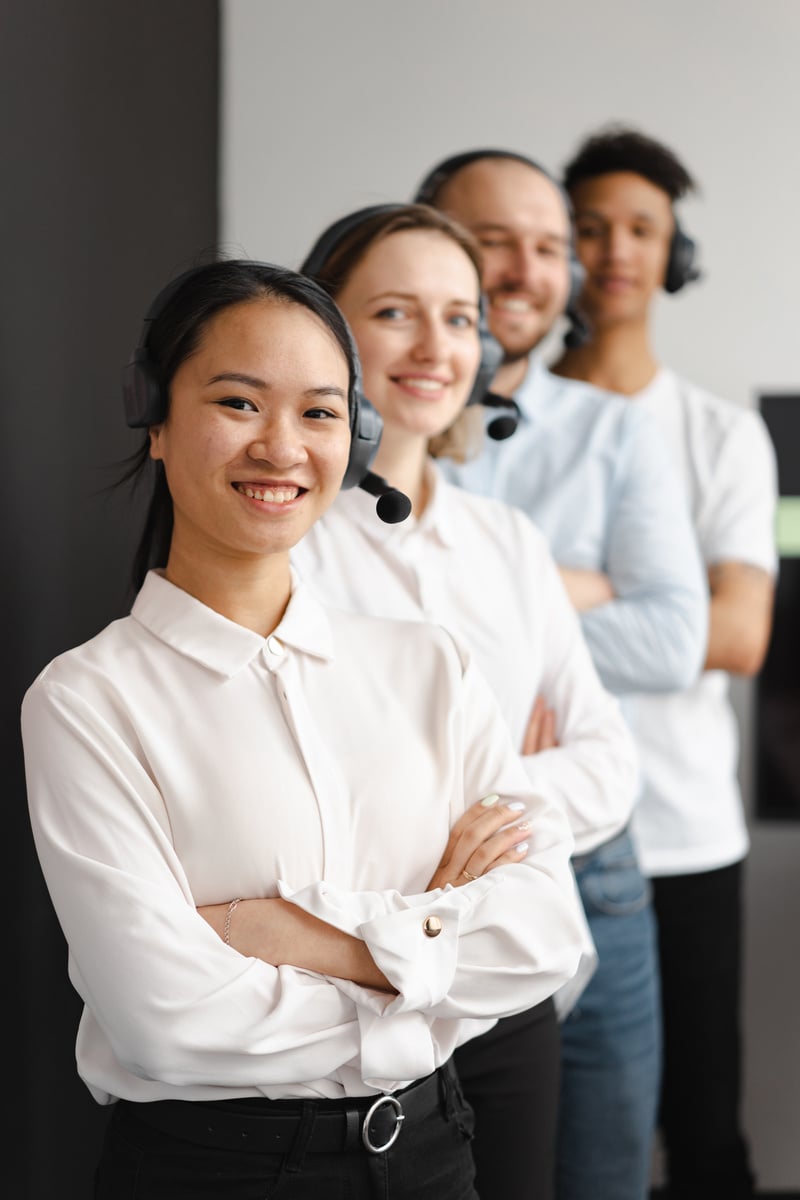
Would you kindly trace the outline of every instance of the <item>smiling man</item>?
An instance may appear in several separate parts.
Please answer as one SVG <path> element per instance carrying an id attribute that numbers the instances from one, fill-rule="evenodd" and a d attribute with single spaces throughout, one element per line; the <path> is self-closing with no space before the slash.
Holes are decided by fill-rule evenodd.
<path id="1" fill-rule="evenodd" d="M 601 679 L 620 698 L 639 691 L 663 692 L 688 687 L 700 670 L 706 637 L 707 607 L 705 583 L 686 502 L 653 420 L 634 407 L 587 384 L 555 378 L 535 351 L 576 300 L 584 276 L 573 254 L 570 206 L 562 189 L 544 169 L 526 156 L 502 148 L 461 153 L 433 168 L 418 189 L 416 199 L 439 207 L 468 228 L 482 245 L 489 325 L 505 355 L 492 389 L 515 399 L 521 415 L 513 438 L 487 441 L 478 459 L 445 468 L 450 478 L 465 488 L 512 503 L 527 513 L 546 535 L 571 598 L 581 614 L 582 629 Z M 588 851 L 573 859 L 579 889 L 598 954 L 598 969 L 562 1026 L 562 1079 L 556 1169 L 557 1200 L 643 1200 L 647 1194 L 660 1071 L 660 1020 L 655 927 L 648 885 L 640 870 L 628 829 L 612 839 L 599 831 Z"/>
<path id="2" fill-rule="evenodd" d="M 664 1027 L 664 1073 L 660 1120 L 667 1153 L 670 1197 L 734 1200 L 754 1194 L 747 1149 L 740 1127 L 740 987 L 742 863 L 748 848 L 748 834 L 737 777 L 738 748 L 736 719 L 728 697 L 729 675 L 753 676 L 761 667 L 770 637 L 776 557 L 774 542 L 776 475 L 773 448 L 760 414 L 712 395 L 660 364 L 651 344 L 650 319 L 662 289 L 674 294 L 698 277 L 697 248 L 681 227 L 672 206 L 696 186 L 672 150 L 635 130 L 615 127 L 587 138 L 565 170 L 565 184 L 575 208 L 578 254 L 587 273 L 580 304 L 592 327 L 591 341 L 567 351 L 553 369 L 559 374 L 627 395 L 632 407 L 652 415 L 678 467 L 691 508 L 711 595 L 709 634 L 703 673 L 691 689 L 665 696 L 642 696 L 636 703 L 634 727 L 642 758 L 644 787 L 632 825 L 643 868 L 653 879 L 660 949 Z"/>

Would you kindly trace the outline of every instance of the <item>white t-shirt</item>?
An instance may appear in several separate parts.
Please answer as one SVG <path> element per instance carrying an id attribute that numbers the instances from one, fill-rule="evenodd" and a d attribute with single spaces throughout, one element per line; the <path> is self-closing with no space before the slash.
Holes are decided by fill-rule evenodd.
<path id="1" fill-rule="evenodd" d="M 729 699 L 729 675 L 722 671 L 705 671 L 694 686 L 684 692 L 637 696 L 629 712 L 642 759 L 643 791 L 634 814 L 633 830 L 644 871 L 652 875 L 693 873 L 718 868 L 740 860 L 747 852 L 749 841 L 737 775 L 738 735 L 736 716 Z M 744 562 L 774 573 L 777 567 L 774 526 L 777 491 L 775 452 L 765 425 L 759 413 L 714 396 L 663 367 L 649 386 L 630 398 L 654 416 L 673 455 L 686 489 L 703 560 L 707 568 L 724 561 Z"/>
<path id="2" fill-rule="evenodd" d="M 531 789 L 488 684 L 450 634 L 434 626 L 324 610 L 304 586 L 297 584 L 281 624 L 267 639 L 223 617 L 151 571 L 129 616 L 49 664 L 25 694 L 22 725 L 30 815 L 42 869 L 69 947 L 70 979 L 85 1002 L 76 1049 L 78 1071 L 97 1100 L 222 1099 L 240 1096 L 335 1097 L 395 1089 L 436 1069 L 467 1038 L 547 998 L 575 974 L 583 947 L 583 927 L 569 862 L 573 842 L 561 808 Z M 399 991 L 396 997 L 301 969 L 245 958 L 212 931 L 195 906 L 277 894 L 366 943 L 379 967 Z M 533 827 L 525 862 L 491 871 L 464 887 L 424 891 L 459 814 L 490 791 L 525 804 Z M 433 913 L 442 921 L 440 936 L 426 937 L 422 922 Z"/>

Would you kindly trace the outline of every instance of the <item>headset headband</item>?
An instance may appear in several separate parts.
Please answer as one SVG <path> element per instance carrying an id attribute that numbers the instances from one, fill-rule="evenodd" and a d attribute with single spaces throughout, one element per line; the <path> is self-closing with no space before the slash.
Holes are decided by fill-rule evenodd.
<path id="1" fill-rule="evenodd" d="M 408 206 L 400 203 L 379 203 L 356 210 L 338 219 L 325 229 L 314 244 L 299 269 L 303 274 L 315 277 L 323 268 L 333 251 L 348 234 L 372 218 L 381 215 L 388 215 L 393 212 L 403 209 Z"/>
<path id="2" fill-rule="evenodd" d="M 484 148 L 462 152 L 444 159 L 431 169 L 419 184 L 414 198 L 417 203 L 435 204 L 435 198 L 442 185 L 467 166 L 484 159 L 506 159 L 519 162 L 530 167 L 546 177 L 556 188 L 563 199 L 565 208 L 572 219 L 572 205 L 569 197 L 560 181 L 545 167 L 535 159 L 516 151 L 499 148 Z"/>

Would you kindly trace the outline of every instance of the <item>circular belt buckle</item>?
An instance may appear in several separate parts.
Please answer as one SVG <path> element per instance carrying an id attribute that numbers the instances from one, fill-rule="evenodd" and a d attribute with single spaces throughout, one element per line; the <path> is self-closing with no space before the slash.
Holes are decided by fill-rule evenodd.
<path id="1" fill-rule="evenodd" d="M 377 1098 L 368 1111 L 363 1122 L 361 1135 L 364 1146 L 370 1153 L 377 1154 L 383 1153 L 389 1149 L 397 1139 L 400 1133 L 402 1123 L 405 1119 L 400 1101 L 396 1097 L 386 1094 Z M 379 1108 L 387 1103 L 394 1108 L 396 1117 L 395 1127 L 388 1141 L 383 1146 L 377 1146 L 372 1143 L 369 1133 L 369 1124 L 372 1118 Z"/>

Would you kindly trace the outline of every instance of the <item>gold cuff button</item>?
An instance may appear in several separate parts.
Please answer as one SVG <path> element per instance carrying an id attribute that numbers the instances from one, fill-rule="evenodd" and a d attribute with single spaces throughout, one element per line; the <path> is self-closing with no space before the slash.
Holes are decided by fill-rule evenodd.
<path id="1" fill-rule="evenodd" d="M 441 919 L 437 916 L 431 915 L 425 918 L 423 922 L 423 930 L 426 936 L 432 938 L 437 937 L 441 932 L 443 927 Z"/>

